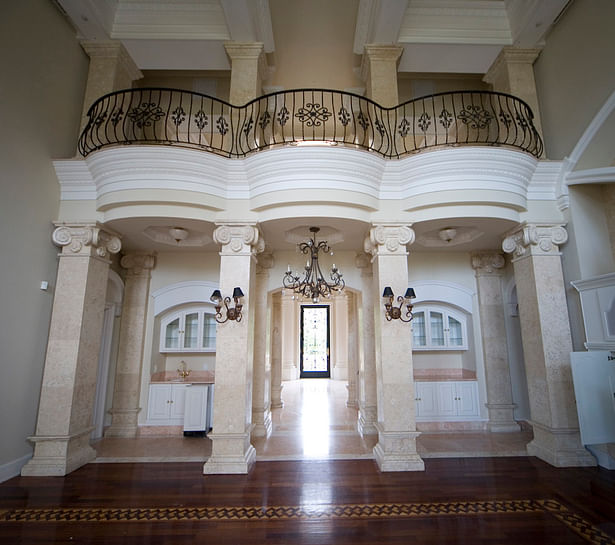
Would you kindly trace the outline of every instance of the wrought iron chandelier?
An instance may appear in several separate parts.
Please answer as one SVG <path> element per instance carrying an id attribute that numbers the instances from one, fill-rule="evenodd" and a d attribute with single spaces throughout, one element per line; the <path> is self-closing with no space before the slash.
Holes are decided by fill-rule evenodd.
<path id="1" fill-rule="evenodd" d="M 293 273 L 289 265 L 283 279 L 283 284 L 284 288 L 291 289 L 296 294 L 304 298 L 311 299 L 313 303 L 318 303 L 320 297 L 329 298 L 333 291 L 341 291 L 345 287 L 345 283 L 341 276 L 343 276 L 333 264 L 330 274 L 331 282 L 325 280 L 319 265 L 318 256 L 319 252 L 328 253 L 332 251 L 326 241 L 316 242 L 316 235 L 321 228 L 315 227 L 310 227 L 310 232 L 313 233 L 312 238 L 305 242 L 299 243 L 299 250 L 304 254 L 311 256 L 308 260 L 301 280 L 300 275 Z"/>

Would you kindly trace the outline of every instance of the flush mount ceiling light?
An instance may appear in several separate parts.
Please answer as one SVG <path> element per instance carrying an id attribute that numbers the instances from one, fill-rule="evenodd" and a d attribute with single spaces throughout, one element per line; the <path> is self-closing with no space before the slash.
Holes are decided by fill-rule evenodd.
<path id="1" fill-rule="evenodd" d="M 441 240 L 445 242 L 450 242 L 455 238 L 457 234 L 457 230 L 453 227 L 445 227 L 439 231 L 438 235 Z"/>
<path id="2" fill-rule="evenodd" d="M 172 238 L 179 244 L 179 243 L 187 238 L 189 234 L 188 230 L 185 229 L 180 227 L 172 227 L 170 228 L 169 229 L 169 233 Z"/>

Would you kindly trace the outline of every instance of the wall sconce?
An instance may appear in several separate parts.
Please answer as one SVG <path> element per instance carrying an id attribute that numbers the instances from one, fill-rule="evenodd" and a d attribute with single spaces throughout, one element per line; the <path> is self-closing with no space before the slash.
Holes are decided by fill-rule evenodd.
<path id="1" fill-rule="evenodd" d="M 233 291 L 233 296 L 232 296 L 235 306 L 229 308 L 229 304 L 232 298 L 228 297 L 222 298 L 220 290 L 216 289 L 211 295 L 210 300 L 214 303 L 216 312 L 215 319 L 218 323 L 223 323 L 229 320 L 233 320 L 239 322 L 241 321 L 242 315 L 243 299 L 244 295 L 240 287 L 235 287 Z M 221 311 L 222 303 L 224 303 L 226 316 L 223 320 L 222 312 Z"/>
<path id="2" fill-rule="evenodd" d="M 415 298 L 415 293 L 413 288 L 408 288 L 404 296 L 398 296 L 397 301 L 400 306 L 393 306 L 394 296 L 392 289 L 388 286 L 384 288 L 383 297 L 383 301 L 385 308 L 385 316 L 388 322 L 394 319 L 399 319 L 404 322 L 410 322 L 413 318 L 412 310 L 413 306 L 411 302 L 411 299 Z M 402 308 L 405 301 L 406 306 L 405 319 Z"/>

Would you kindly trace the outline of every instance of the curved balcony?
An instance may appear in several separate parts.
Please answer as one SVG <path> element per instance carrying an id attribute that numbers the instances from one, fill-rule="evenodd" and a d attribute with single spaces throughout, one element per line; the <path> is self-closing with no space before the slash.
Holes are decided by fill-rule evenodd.
<path id="1" fill-rule="evenodd" d="M 282 145 L 306 145 L 312 142 L 353 147 L 372 151 L 386 158 L 397 158 L 441 146 L 482 145 L 511 147 L 541 157 L 543 145 L 533 123 L 533 113 L 526 103 L 512 95 L 481 91 L 466 91 L 438 94 L 415 99 L 392 108 L 384 108 L 367 98 L 341 91 L 312 89 L 284 91 L 263 96 L 239 107 L 209 96 L 180 90 L 157 88 L 145 88 L 119 91 L 103 96 L 92 105 L 88 113 L 89 120 L 80 138 L 78 148 L 83 157 L 103 147 L 132 144 L 156 144 L 199 149 L 227 157 L 243 157 L 256 151 Z"/>

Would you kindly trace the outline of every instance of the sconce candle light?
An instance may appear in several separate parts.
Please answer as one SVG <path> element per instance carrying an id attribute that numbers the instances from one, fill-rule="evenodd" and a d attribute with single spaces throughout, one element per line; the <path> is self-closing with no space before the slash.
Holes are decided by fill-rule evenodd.
<path id="1" fill-rule="evenodd" d="M 383 296 L 383 300 L 385 308 L 385 316 L 388 322 L 394 319 L 399 319 L 404 322 L 410 322 L 413 318 L 412 311 L 413 307 L 411 300 L 416 297 L 413 288 L 408 288 L 404 296 L 398 296 L 397 299 L 399 306 L 393 306 L 394 294 L 390 286 L 384 288 Z M 406 310 L 405 315 L 402 307 L 405 302 Z"/>
<path id="2" fill-rule="evenodd" d="M 240 322 L 242 318 L 243 299 L 244 295 L 240 287 L 234 287 L 233 294 L 234 307 L 230 307 L 231 298 L 229 296 L 222 298 L 221 291 L 216 288 L 209 299 L 214 303 L 216 312 L 215 319 L 218 323 L 224 323 L 229 320 Z M 224 304 L 226 316 L 223 319 L 222 310 L 222 303 Z"/>

